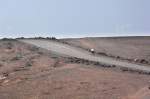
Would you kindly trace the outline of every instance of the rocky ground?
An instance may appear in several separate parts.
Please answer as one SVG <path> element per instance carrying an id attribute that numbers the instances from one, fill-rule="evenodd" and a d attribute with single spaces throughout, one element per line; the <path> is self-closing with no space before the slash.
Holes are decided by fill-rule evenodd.
<path id="1" fill-rule="evenodd" d="M 42 49 L 13 40 L 8 40 L 2 41 L 1 39 L 0 44 L 0 99 L 129 99 L 137 99 L 139 98 L 135 98 L 139 96 L 141 97 L 139 99 L 144 99 L 143 97 L 148 97 L 150 93 L 150 88 L 149 90 L 150 82 L 150 76 L 148 75 L 129 72 L 123 72 L 123 71 L 111 68 L 104 68 L 101 64 L 90 62 L 86 60 L 82 60 L 75 58 L 69 58 L 60 56 L 46 50 Z"/>

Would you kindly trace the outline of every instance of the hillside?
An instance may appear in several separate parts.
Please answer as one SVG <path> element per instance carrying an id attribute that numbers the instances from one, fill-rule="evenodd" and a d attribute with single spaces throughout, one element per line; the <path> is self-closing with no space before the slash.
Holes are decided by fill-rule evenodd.
<path id="1" fill-rule="evenodd" d="M 149 62 L 150 62 L 150 37 L 107 37 L 97 37 L 93 38 L 85 38 L 69 39 L 62 39 L 62 41 L 66 42 L 71 45 L 80 47 L 85 49 L 89 49 L 94 48 L 97 53 L 101 53 L 106 54 L 110 56 L 119 57 L 121 57 L 125 59 L 133 59 L 131 60 L 138 59 L 144 59 Z"/>

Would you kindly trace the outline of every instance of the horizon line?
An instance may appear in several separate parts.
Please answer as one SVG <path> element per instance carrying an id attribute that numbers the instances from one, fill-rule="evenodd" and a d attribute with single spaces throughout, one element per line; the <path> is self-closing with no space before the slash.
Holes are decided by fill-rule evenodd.
<path id="1" fill-rule="evenodd" d="M 66 38 L 80 38 L 95 37 L 128 37 L 133 36 L 131 37 L 136 36 L 150 36 L 150 33 L 134 33 L 136 34 L 130 33 L 132 34 L 128 33 L 126 33 L 120 34 L 122 33 L 118 34 L 119 33 L 115 34 L 116 33 L 112 34 L 113 33 L 108 34 L 104 33 L 106 34 L 99 33 L 95 33 L 91 34 L 93 33 L 89 34 L 88 33 L 82 34 L 78 34 L 72 33 L 72 35 L 66 34 L 47 34 L 47 33 L 42 35 L 42 33 L 40 34 L 36 34 L 33 33 L 25 35 L 23 34 L 15 34 L 17 35 L 14 34 L 7 36 L 0 35 L 0 38 L 18 38 L 22 37 L 27 38 L 42 37 L 44 38 L 49 37 L 55 37 L 60 39 L 63 38 L 61 39 Z"/>

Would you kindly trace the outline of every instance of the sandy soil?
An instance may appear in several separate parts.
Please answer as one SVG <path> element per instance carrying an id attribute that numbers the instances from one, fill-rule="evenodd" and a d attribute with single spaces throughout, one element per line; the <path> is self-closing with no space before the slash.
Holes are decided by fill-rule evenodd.
<path id="1" fill-rule="evenodd" d="M 135 97 L 146 91 L 150 91 L 148 88 L 150 84 L 150 76 L 146 75 L 141 75 L 134 73 L 122 72 L 117 70 L 101 68 L 96 66 L 79 64 L 73 63 L 69 63 L 63 58 L 45 50 L 34 47 L 30 45 L 23 44 L 19 42 L 13 41 L 0 41 L 0 99 L 125 99 Z M 150 95 L 147 93 L 145 97 L 138 99 L 146 99 L 146 97 Z"/>
<path id="2" fill-rule="evenodd" d="M 98 38 L 89 38 L 73 39 L 67 39 L 63 40 L 62 38 L 62 41 L 64 41 L 72 45 L 78 46 L 83 48 L 88 49 L 94 48 L 97 52 L 109 54 L 108 55 L 118 56 L 122 57 L 126 59 L 144 59 L 150 62 L 150 45 L 149 47 L 150 43 L 150 37 L 118 37 L 114 38 L 116 37 L 108 38 L 100 38 L 96 37 Z"/>

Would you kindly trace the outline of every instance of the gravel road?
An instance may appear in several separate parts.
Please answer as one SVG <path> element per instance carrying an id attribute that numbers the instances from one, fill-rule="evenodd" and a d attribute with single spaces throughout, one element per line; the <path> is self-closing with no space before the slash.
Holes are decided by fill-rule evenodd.
<path id="1" fill-rule="evenodd" d="M 82 49 L 67 45 L 68 44 L 65 44 L 53 41 L 47 40 L 30 40 L 26 39 L 28 40 L 19 40 L 22 42 L 34 45 L 45 49 L 49 50 L 58 54 L 67 56 L 80 58 L 92 61 L 94 61 L 110 65 L 114 65 L 122 67 L 126 67 L 131 69 L 144 71 L 146 72 L 150 72 L 150 67 L 148 66 L 140 65 L 132 63 L 122 61 L 114 59 L 108 57 L 100 56 L 93 55 L 87 51 L 86 51 Z"/>

